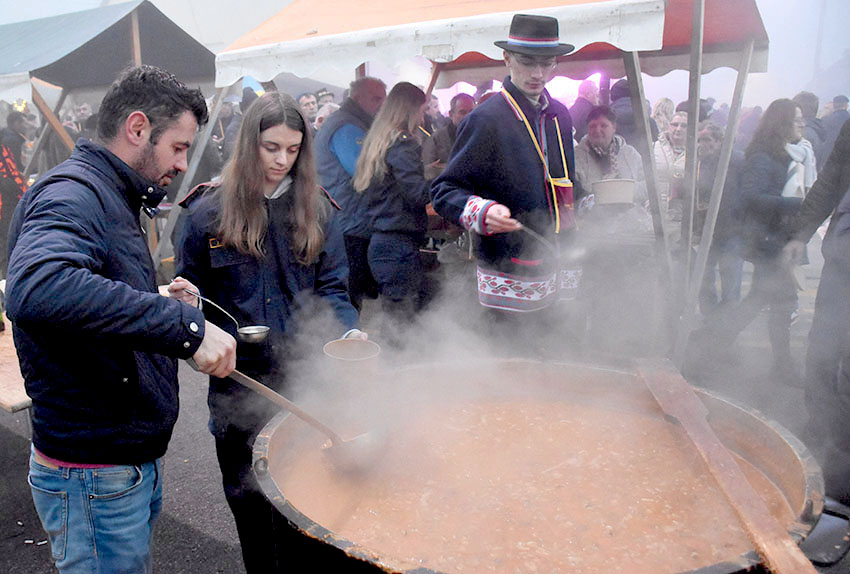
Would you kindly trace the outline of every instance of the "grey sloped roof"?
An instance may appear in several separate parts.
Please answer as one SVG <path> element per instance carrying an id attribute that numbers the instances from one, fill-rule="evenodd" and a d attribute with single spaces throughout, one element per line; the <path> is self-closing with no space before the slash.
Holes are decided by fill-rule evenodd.
<path id="1" fill-rule="evenodd" d="M 0 98 L 10 101 L 16 97 L 29 97 L 28 80 L 31 76 L 68 89 L 109 85 L 124 67 L 132 63 L 131 14 L 135 9 L 138 13 L 142 62 L 167 69 L 184 81 L 200 80 L 209 81 L 214 77 L 214 54 L 180 28 L 147 0 L 133 1 L 39 19 L 0 25 Z"/>

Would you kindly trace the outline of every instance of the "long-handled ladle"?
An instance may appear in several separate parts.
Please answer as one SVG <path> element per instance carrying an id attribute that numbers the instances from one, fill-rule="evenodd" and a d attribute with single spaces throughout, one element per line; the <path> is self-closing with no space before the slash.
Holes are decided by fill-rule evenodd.
<path id="1" fill-rule="evenodd" d="M 230 379 L 263 396 L 307 423 L 330 439 L 330 445 L 323 447 L 324 452 L 331 458 L 335 466 L 346 472 L 361 472 L 368 469 L 373 462 L 378 458 L 384 445 L 381 437 L 374 431 L 368 431 L 349 438 L 342 438 L 338 433 L 294 403 L 268 387 L 238 370 L 234 370 L 228 375 Z M 199 370 L 194 360 L 190 358 L 185 361 L 195 370 Z"/>
<path id="2" fill-rule="evenodd" d="M 237 337 L 244 342 L 251 343 L 259 343 L 265 341 L 269 334 L 270 330 L 268 326 L 257 325 L 245 326 L 240 327 L 238 321 L 228 312 L 215 302 L 201 295 L 195 290 L 188 288 L 183 288 L 186 292 L 213 306 L 224 314 L 233 321 L 237 328 Z"/>

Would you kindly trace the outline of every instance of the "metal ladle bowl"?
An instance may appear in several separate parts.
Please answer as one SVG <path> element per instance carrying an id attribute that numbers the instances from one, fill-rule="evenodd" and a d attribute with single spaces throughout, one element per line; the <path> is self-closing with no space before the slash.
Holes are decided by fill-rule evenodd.
<path id="1" fill-rule="evenodd" d="M 266 340 L 269 334 L 270 330 L 269 326 L 257 325 L 246 326 L 240 327 L 238 321 L 228 312 L 215 302 L 201 295 L 197 291 L 187 288 L 183 289 L 188 293 L 211 305 L 220 311 L 233 321 L 237 328 L 237 337 L 242 341 L 248 343 L 260 343 Z"/>

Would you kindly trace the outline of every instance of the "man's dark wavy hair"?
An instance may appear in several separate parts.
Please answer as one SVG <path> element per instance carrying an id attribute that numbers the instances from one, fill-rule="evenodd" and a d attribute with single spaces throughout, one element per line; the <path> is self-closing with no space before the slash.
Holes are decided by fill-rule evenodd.
<path id="1" fill-rule="evenodd" d="M 109 89 L 102 102 L 99 111 L 97 130 L 98 138 L 101 142 L 108 143 L 114 139 L 123 123 L 133 111 L 142 111 L 148 118 L 152 127 L 150 143 L 155 145 L 162 133 L 174 124 L 185 111 L 191 111 L 200 127 L 208 121 L 208 110 L 200 89 L 189 89 L 172 74 L 154 66 L 143 65 L 125 69 Z"/>

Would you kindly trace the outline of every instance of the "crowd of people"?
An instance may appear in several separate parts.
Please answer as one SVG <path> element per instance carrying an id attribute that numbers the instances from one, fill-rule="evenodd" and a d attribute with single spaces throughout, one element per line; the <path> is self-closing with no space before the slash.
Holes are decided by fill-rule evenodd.
<path id="1" fill-rule="evenodd" d="M 251 473 L 253 440 L 276 410 L 227 378 L 235 367 L 285 395 L 290 391 L 287 370 L 305 297 L 315 297 L 331 308 L 337 324 L 325 336 L 367 338 L 358 321 L 366 299 L 380 299 L 377 336 L 396 347 L 436 294 L 421 255 L 436 216 L 474 244 L 477 295 L 492 338 L 536 356 L 581 352 L 587 332 L 603 340 L 619 329 L 607 312 L 612 297 L 640 295 L 641 285 L 625 284 L 630 257 L 608 246 L 588 246 L 588 234 L 608 221 L 630 222 L 625 232 L 653 235 L 650 193 L 656 189 L 660 219 L 679 256 L 701 243 L 727 127 L 728 107 L 705 99 L 696 112 L 665 97 L 636 111 L 625 79 L 612 84 L 609 103 L 601 101 L 598 84 L 584 80 L 571 108 L 547 92 L 558 58 L 574 48 L 560 41 L 557 19 L 521 14 L 513 17 L 508 40 L 498 42 L 508 73 L 499 91 L 476 97 L 461 92 L 451 99 L 446 118 L 436 97 L 405 81 L 388 88 L 379 78 L 358 78 L 338 105 L 330 89 L 292 97 L 277 91 L 225 97 L 202 158 L 202 183 L 180 202 L 186 213 L 175 241 L 177 275 L 162 298 L 138 219 L 140 210 L 155 207 L 187 166 L 196 130 L 207 122 L 209 102 L 165 71 L 147 66 L 129 68 L 111 86 L 96 113 L 82 105 L 63 121 L 78 142 L 72 154 L 27 189 L 21 174 L 28 118 L 11 112 L 0 135 L 0 232 L 8 241 L 7 309 L 33 410 L 30 479 L 34 499 L 60 572 L 149 572 L 151 531 L 162 502 L 161 464 L 177 413 L 177 359 L 190 359 L 209 379 L 210 422 L 227 500 L 235 519 L 247 572 L 277 572 L 311 545 L 264 496 Z M 850 500 L 850 437 L 842 418 L 850 405 L 844 359 L 850 348 L 846 299 L 850 270 L 845 242 L 850 228 L 850 127 L 847 96 L 837 95 L 824 113 L 816 95 L 806 92 L 746 111 L 737 132 L 698 304 L 705 324 L 693 337 L 727 346 L 766 307 L 775 380 L 804 387 L 810 418 L 806 439 L 824 464 L 828 494 Z M 826 259 L 804 375 L 792 359 L 789 332 L 798 301 L 793 266 L 805 260 L 805 244 L 831 213 L 833 220 L 823 248 Z M 217 302 L 241 324 L 270 326 L 270 336 L 261 344 L 237 342 L 235 325 L 212 306 L 201 306 L 200 293 Z M 685 180 L 687 122 L 698 122 L 697 186 L 691 193 Z M 627 199 L 607 200 L 604 183 L 620 182 Z M 744 260 L 753 263 L 753 283 L 742 299 Z M 642 111 L 649 120 L 651 141 L 639 141 Z M 647 161 L 654 167 L 655 182 L 647 182 Z M 67 501 L 54 493 L 77 489 Z M 694 201 L 693 225 L 687 208 Z"/>

